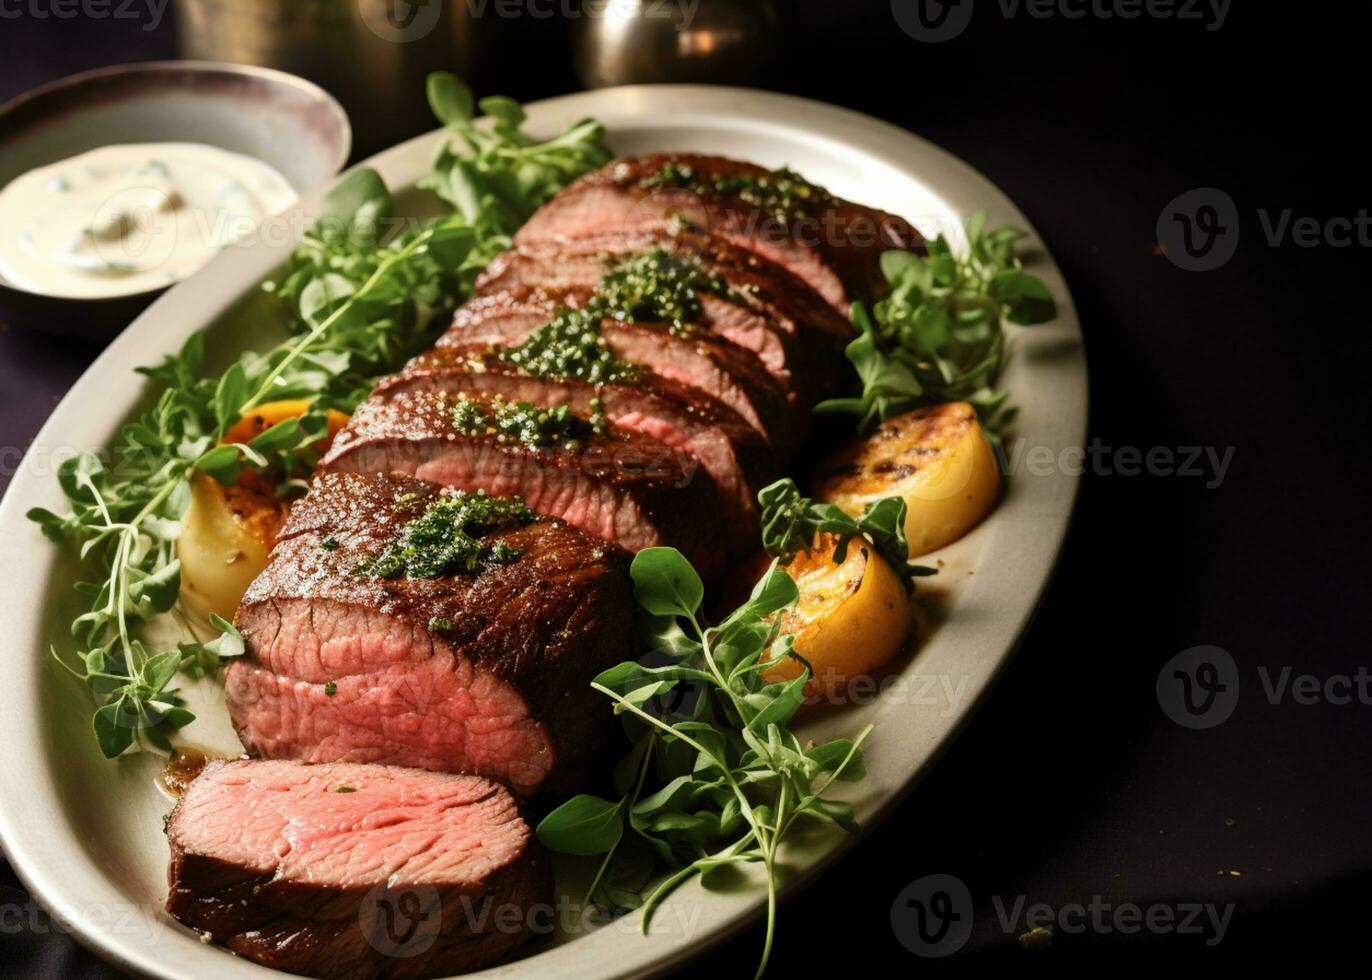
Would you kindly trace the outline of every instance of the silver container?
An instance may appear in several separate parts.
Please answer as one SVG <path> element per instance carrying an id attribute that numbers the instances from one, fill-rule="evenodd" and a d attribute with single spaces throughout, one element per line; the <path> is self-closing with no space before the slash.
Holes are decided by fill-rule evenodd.
<path id="1" fill-rule="evenodd" d="M 639 83 L 676 82 L 761 85 L 776 79 L 785 26 L 778 5 L 771 0 L 582 0 L 573 25 L 573 41 L 577 72 L 582 82 L 590 88 Z"/>
<path id="2" fill-rule="evenodd" d="M 479 80 L 486 54 L 494 48 L 503 19 L 496 16 L 478 17 L 470 0 L 176 0 L 178 40 L 182 56 L 283 69 L 314 81 L 334 95 L 350 113 L 355 135 L 355 150 L 364 155 L 424 131 L 436 124 L 426 107 L 423 84 L 429 71 L 453 70 L 470 82 Z"/>

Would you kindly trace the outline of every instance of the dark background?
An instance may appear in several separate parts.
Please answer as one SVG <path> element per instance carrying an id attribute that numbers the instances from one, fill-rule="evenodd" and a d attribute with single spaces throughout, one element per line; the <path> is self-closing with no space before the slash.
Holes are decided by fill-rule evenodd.
<path id="1" fill-rule="evenodd" d="M 1033 221 L 1061 265 L 1080 311 L 1092 375 L 1091 436 L 1112 447 L 1234 446 L 1233 465 L 1219 488 L 1179 477 L 1087 475 L 1058 577 L 1019 655 L 976 719 L 910 800 L 817 884 L 783 906 L 772 976 L 827 968 L 868 973 L 1020 971 L 1078 974 L 1166 968 L 1228 975 L 1241 967 L 1366 975 L 1343 956 L 1362 955 L 1372 885 L 1370 705 L 1268 703 L 1255 671 L 1348 676 L 1368 660 L 1366 469 L 1358 397 L 1367 356 L 1367 248 L 1267 243 L 1257 211 L 1349 219 L 1369 206 L 1365 137 L 1367 5 L 1235 4 L 1220 30 L 1177 19 L 1006 19 L 986 0 L 963 36 L 942 45 L 921 44 L 898 30 L 887 2 L 837 3 L 801 2 L 788 56 L 771 87 L 853 107 L 907 127 L 965 158 L 1003 188 Z M 169 27 L 0 19 L 0 98 L 89 66 L 173 55 Z M 1021 895 L 1030 903 L 1233 904 L 1233 921 L 1219 945 L 1176 934 L 1056 933 L 1051 949 L 1027 951 L 997 923 L 993 898 L 1011 905 Z M 0 330 L 0 442 L 22 448 L 97 349 Z M 1236 201 L 1244 231 L 1234 258 L 1217 272 L 1185 273 L 1156 252 L 1155 224 L 1165 205 L 1184 190 L 1220 187 Z M 1170 656 L 1201 643 L 1224 647 L 1239 664 L 1243 696 L 1229 721 L 1203 732 L 1173 724 L 1158 707 L 1154 679 Z M 966 882 L 977 914 L 970 942 L 946 960 L 918 959 L 896 942 L 889 920 L 893 899 L 911 881 L 938 872 Z M 576 89 L 561 23 L 515 24 L 503 68 L 481 88 L 530 99 Z M 0 962 L 17 976 L 99 976 L 112 972 L 68 942 L 0 930 Z M 707 956 L 696 968 L 729 977 L 750 974 L 762 937 L 756 928 Z"/>

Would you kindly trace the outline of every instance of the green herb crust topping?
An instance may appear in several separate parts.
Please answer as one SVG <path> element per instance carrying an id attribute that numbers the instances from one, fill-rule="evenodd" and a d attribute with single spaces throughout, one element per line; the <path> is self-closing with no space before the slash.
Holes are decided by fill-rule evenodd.
<path id="1" fill-rule="evenodd" d="M 578 452 L 591 435 L 604 433 L 604 416 L 599 414 L 588 419 L 572 414 L 569 407 L 544 408 L 525 401 L 507 402 L 499 395 L 483 405 L 462 393 L 451 410 L 454 427 L 464 434 L 475 437 L 492 437 L 502 443 L 517 443 L 531 449 L 560 448 Z"/>
<path id="2" fill-rule="evenodd" d="M 698 262 L 659 248 L 621 261 L 601 280 L 591 307 L 603 309 L 605 316 L 628 322 L 669 322 L 675 332 L 683 332 L 700 317 L 702 310 L 700 299 L 703 294 L 741 302 L 741 297 L 723 280 L 704 271 Z"/>
<path id="3" fill-rule="evenodd" d="M 487 495 L 483 490 L 472 493 L 458 491 L 445 494 L 427 507 L 424 513 L 404 526 L 395 542 L 376 555 L 360 562 L 354 570 L 356 574 L 385 579 L 403 578 L 435 578 L 447 575 L 474 573 L 489 565 L 508 563 L 519 556 L 519 550 L 500 542 L 488 545 L 479 540 L 482 536 L 501 527 L 526 524 L 535 519 L 535 513 L 519 500 Z"/>
<path id="4" fill-rule="evenodd" d="M 699 263 L 658 248 L 620 261 L 606 273 L 583 308 L 560 307 L 550 321 L 509 352 L 508 359 L 536 377 L 569 378 L 597 383 L 636 383 L 642 374 L 637 366 L 616 359 L 600 333 L 601 320 L 609 318 L 623 322 L 667 322 L 674 333 L 685 334 L 702 313 L 700 297 L 709 294 L 743 304 L 747 299 L 721 279 L 706 273 Z"/>
<path id="5" fill-rule="evenodd" d="M 550 321 L 508 352 L 507 359 L 535 377 L 582 380 L 593 383 L 635 383 L 639 378 L 640 370 L 637 366 L 618 360 L 609 349 L 600 332 L 601 311 L 593 308 L 573 309 L 563 307 L 558 310 Z"/>
<path id="6" fill-rule="evenodd" d="M 667 161 L 660 170 L 642 179 L 639 184 L 646 189 L 662 187 L 676 187 L 702 195 L 737 199 L 771 214 L 778 222 L 789 224 L 804 218 L 812 218 L 835 200 L 827 190 L 806 180 L 797 173 L 784 167 L 766 174 L 742 174 L 725 176 L 701 173 L 690 165 Z"/>

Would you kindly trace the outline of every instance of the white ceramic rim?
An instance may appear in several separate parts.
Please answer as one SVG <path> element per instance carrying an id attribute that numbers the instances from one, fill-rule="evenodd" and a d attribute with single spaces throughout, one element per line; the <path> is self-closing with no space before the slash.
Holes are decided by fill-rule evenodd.
<path id="1" fill-rule="evenodd" d="M 783 129 L 791 139 L 821 141 L 933 187 L 954 215 L 986 208 L 993 224 L 1012 223 L 1031 232 L 1026 247 L 1037 255 L 1030 266 L 1058 297 L 1059 319 L 1021 334 L 1004 382 L 1021 410 L 1019 428 L 1028 443 L 1060 453 L 1084 445 L 1087 419 L 1086 364 L 1075 307 L 1059 271 L 1022 213 L 985 177 L 938 147 L 897 127 L 851 111 L 785 95 L 710 86 L 632 86 L 554 98 L 528 106 L 530 132 L 546 134 L 590 114 L 604 121 L 612 143 L 617 129 L 656 127 L 665 133 L 693 124 L 740 131 L 740 156 L 746 156 L 747 130 Z M 917 715 L 887 723 L 898 727 L 869 744 L 869 780 L 881 789 L 856 804 L 865 827 L 883 818 L 905 797 L 976 708 L 1012 654 L 1041 600 L 1065 537 L 1080 474 L 1060 465 L 1051 472 L 1015 479 L 999 510 L 976 532 L 976 575 L 959 588 L 956 613 L 918 655 L 923 673 L 966 678 L 968 695 L 956 715 L 938 719 Z M 254 287 L 286 257 L 290 247 L 260 244 L 228 251 L 154 303 L 96 360 L 54 411 L 34 445 L 109 446 L 121 420 L 134 410 L 141 392 L 130 369 L 173 349 Z M 23 516 L 31 506 L 61 507 L 55 481 L 21 466 L 0 505 L 0 566 L 16 576 L 0 598 L 13 666 L 6 711 L 0 714 L 0 745 L 46 747 L 41 691 L 51 675 L 37 665 L 45 648 L 45 591 L 56 556 Z M 32 767 L 13 767 L 0 800 L 0 839 L 11 863 L 34 896 L 51 909 L 75 903 L 128 903 L 113 881 L 74 840 L 47 766 L 56 761 L 40 757 Z M 707 895 L 691 884 L 668 902 L 700 904 L 693 930 L 644 938 L 626 930 L 606 929 L 472 976 L 627 977 L 653 974 L 680 963 L 753 921 L 765 907 L 760 891 Z M 186 930 L 172 930 L 153 953 L 110 931 L 85 927 L 74 934 L 91 949 L 126 969 L 152 977 L 266 977 L 277 973 L 203 944 Z M 367 161 L 396 187 L 400 161 L 432 146 L 436 132 L 402 144 Z M 846 850 L 840 846 L 788 876 L 787 890 L 800 887 Z M 300 205 L 307 212 L 317 209 L 318 195 Z"/>

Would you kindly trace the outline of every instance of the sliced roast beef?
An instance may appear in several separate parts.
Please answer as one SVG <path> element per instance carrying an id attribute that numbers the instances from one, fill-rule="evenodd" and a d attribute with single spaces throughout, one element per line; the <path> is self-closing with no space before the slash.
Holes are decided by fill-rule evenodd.
<path id="1" fill-rule="evenodd" d="M 879 295 L 883 288 L 878 259 L 883 250 L 920 248 L 923 239 L 911 225 L 895 216 L 840 199 L 792 174 L 720 157 L 686 154 L 662 154 L 620 159 L 577 180 L 536 212 L 514 237 L 519 247 L 616 232 L 660 231 L 684 224 L 731 241 L 789 268 L 845 316 L 849 300 Z"/>
<path id="2" fill-rule="evenodd" d="M 442 499 L 439 487 L 420 480 L 321 472 L 309 493 L 293 506 L 266 568 L 247 591 L 235 620 L 246 636 L 247 652 L 227 668 L 226 693 L 231 718 L 246 749 L 266 758 L 382 763 L 485 775 L 528 795 L 550 780 L 554 786 L 573 781 L 602 735 L 605 713 L 585 711 L 584 695 L 596 673 L 627 657 L 632 602 L 627 553 L 560 521 L 511 522 L 480 533 L 480 545 L 507 559 L 480 564 L 474 571 L 438 569 L 433 577 L 383 574 L 366 564 L 394 551 L 412 521 L 429 515 Z"/>
<path id="3" fill-rule="evenodd" d="M 173 917 L 241 956 L 277 970 L 319 978 L 427 978 L 470 971 L 498 960 L 526 941 L 553 897 L 550 866 L 508 792 L 481 777 L 358 764 L 303 765 L 288 761 L 213 762 L 188 787 L 166 825 L 171 852 L 167 909 Z"/>
<path id="4" fill-rule="evenodd" d="M 667 323 L 629 323 L 604 318 L 599 325 L 600 336 L 616 358 L 698 390 L 734 410 L 785 458 L 798 441 L 797 426 L 809 421 L 804 415 L 792 411 L 786 396 L 752 354 L 706 331 L 679 332 Z M 522 343 L 557 314 L 558 299 L 539 289 L 520 288 L 471 301 L 458 311 L 451 329 L 438 341 L 438 346 L 507 348 Z"/>
<path id="5" fill-rule="evenodd" d="M 776 478 L 778 470 L 770 449 L 755 430 L 724 405 L 694 390 L 662 377 L 645 378 L 639 383 L 594 384 L 574 379 L 551 379 L 532 376 L 498 355 L 447 346 L 415 357 L 401 372 L 381 380 L 374 394 L 382 398 L 413 389 L 455 396 L 464 392 L 490 397 L 501 396 L 511 403 L 525 401 L 554 408 L 565 406 L 578 415 L 590 415 L 598 409 L 612 426 L 644 435 L 697 459 L 719 489 L 723 506 L 738 536 L 750 539 L 757 535 L 757 492 Z"/>
<path id="6" fill-rule="evenodd" d="M 519 497 L 538 513 L 564 520 L 604 540 L 615 542 L 632 551 L 659 545 L 677 547 L 706 578 L 713 575 L 737 544 L 701 535 L 702 528 L 725 528 L 718 491 L 696 460 L 650 437 L 613 428 L 603 434 L 588 432 L 577 447 L 534 448 L 519 440 L 464 431 L 453 419 L 459 401 L 443 393 L 411 391 L 363 402 L 319 464 L 324 471 L 362 473 L 401 473 L 457 489 Z"/>
<path id="7" fill-rule="evenodd" d="M 524 288 L 541 288 L 569 305 L 583 305 L 616 263 L 643 256 L 658 256 L 696 269 L 727 287 L 726 292 L 697 291 L 700 313 L 695 323 L 756 354 L 768 371 L 783 385 L 801 411 L 808 411 L 818 400 L 832 394 L 843 371 L 842 348 L 853 335 L 852 325 L 785 268 L 714 236 L 685 233 L 652 232 L 639 234 L 615 234 L 572 240 L 556 245 L 532 245 L 506 252 L 492 260 L 478 282 L 478 293 L 485 295 Z"/>

